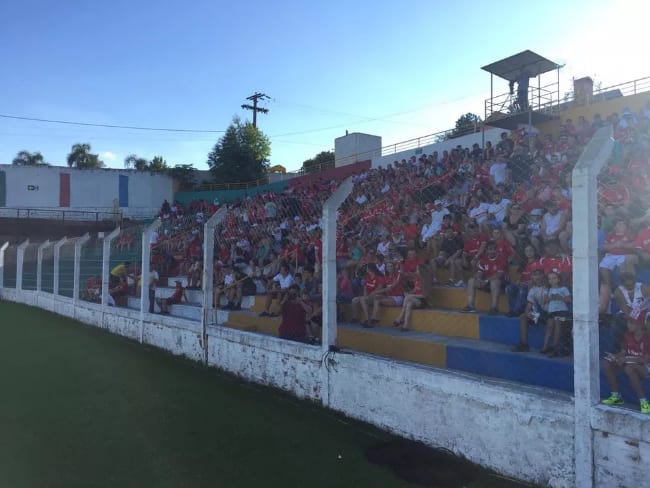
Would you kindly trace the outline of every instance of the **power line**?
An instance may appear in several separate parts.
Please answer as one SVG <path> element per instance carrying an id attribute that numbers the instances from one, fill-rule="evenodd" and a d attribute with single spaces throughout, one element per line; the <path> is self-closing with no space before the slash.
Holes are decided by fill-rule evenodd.
<path id="1" fill-rule="evenodd" d="M 69 121 L 47 119 L 0 114 L 0 118 L 12 119 L 50 123 L 83 126 L 111 128 L 134 130 L 153 131 L 177 132 L 194 133 L 225 133 L 224 130 L 185 129 L 167 128 L 142 127 L 134 126 L 116 125 Z"/>

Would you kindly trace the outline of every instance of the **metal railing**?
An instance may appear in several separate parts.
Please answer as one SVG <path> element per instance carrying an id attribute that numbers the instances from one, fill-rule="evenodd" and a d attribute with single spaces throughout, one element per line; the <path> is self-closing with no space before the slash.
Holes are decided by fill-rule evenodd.
<path id="1" fill-rule="evenodd" d="M 122 221 L 123 216 L 121 211 L 96 211 L 74 210 L 45 209 L 31 208 L 14 208 L 4 207 L 0 209 L 0 217 L 5 218 L 34 219 L 44 219 L 64 222 L 67 221 L 92 221 L 99 222 L 103 221 L 120 222 Z"/>
<path id="2" fill-rule="evenodd" d="M 601 87 L 593 91 L 593 100 L 600 100 L 599 96 L 614 90 L 619 90 L 622 96 L 628 96 L 650 91 L 650 76 L 637 79 L 619 84 L 606 87 Z"/>

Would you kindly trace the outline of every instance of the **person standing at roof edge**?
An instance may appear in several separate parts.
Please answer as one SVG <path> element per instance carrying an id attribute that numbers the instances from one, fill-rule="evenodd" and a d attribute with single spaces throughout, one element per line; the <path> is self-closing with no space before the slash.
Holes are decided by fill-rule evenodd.
<path id="1" fill-rule="evenodd" d="M 512 95 L 514 92 L 514 83 L 517 82 L 517 104 L 520 111 L 528 110 L 528 97 L 529 79 L 533 76 L 524 68 L 518 75 L 515 79 L 510 81 L 510 94 Z"/>

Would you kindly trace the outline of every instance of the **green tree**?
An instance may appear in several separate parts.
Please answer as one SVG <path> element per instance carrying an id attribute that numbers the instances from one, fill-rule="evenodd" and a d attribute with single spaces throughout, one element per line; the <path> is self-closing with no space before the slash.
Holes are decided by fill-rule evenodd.
<path id="1" fill-rule="evenodd" d="M 168 170 L 168 174 L 178 182 L 178 191 L 188 191 L 192 190 L 195 186 L 196 182 L 196 171 L 191 164 L 183 164 L 181 165 L 176 165 Z"/>
<path id="2" fill-rule="evenodd" d="M 269 165 L 268 161 L 271 145 L 269 139 L 257 128 L 248 122 L 242 123 L 239 118 L 235 117 L 223 136 L 208 155 L 207 163 L 209 167 L 214 181 L 220 183 L 227 183 L 246 182 L 263 178 L 267 173 Z"/>
<path id="3" fill-rule="evenodd" d="M 152 172 L 167 172 L 170 168 L 167 163 L 165 159 L 161 156 L 155 156 L 148 165 L 147 169 Z"/>
<path id="4" fill-rule="evenodd" d="M 464 135 L 478 132 L 481 130 L 482 120 L 478 115 L 468 112 L 457 119 L 455 126 L 451 133 L 447 135 L 446 139 L 451 139 L 459 137 Z"/>
<path id="5" fill-rule="evenodd" d="M 131 154 L 125 158 L 124 163 L 124 167 L 128 169 L 132 168 L 138 171 L 146 171 L 149 165 L 149 161 L 144 158 L 139 157 L 134 154 Z"/>
<path id="6" fill-rule="evenodd" d="M 12 165 L 23 166 L 49 166 L 49 163 L 45 162 L 42 154 L 39 152 L 30 153 L 29 151 L 24 150 L 17 153 L 16 157 L 12 161 Z"/>
<path id="7" fill-rule="evenodd" d="M 333 168 L 335 165 L 335 155 L 333 151 L 323 151 L 314 156 L 314 157 L 304 161 L 302 165 L 302 171 L 305 173 L 312 173 L 324 170 L 324 169 Z"/>
<path id="8" fill-rule="evenodd" d="M 67 163 L 70 168 L 75 167 L 78 169 L 95 169 L 104 167 L 104 163 L 99 159 L 98 155 L 90 152 L 92 147 L 87 143 L 80 144 L 78 143 L 73 145 L 70 152 L 67 157 Z"/>

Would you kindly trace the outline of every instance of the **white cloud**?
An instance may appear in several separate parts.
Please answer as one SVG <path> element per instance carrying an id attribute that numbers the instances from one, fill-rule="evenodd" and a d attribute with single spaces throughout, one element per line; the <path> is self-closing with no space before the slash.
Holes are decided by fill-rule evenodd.
<path id="1" fill-rule="evenodd" d="M 100 153 L 100 159 L 105 160 L 111 161 L 115 161 L 117 159 L 117 155 L 116 154 L 109 151 L 105 151 L 105 152 Z"/>

